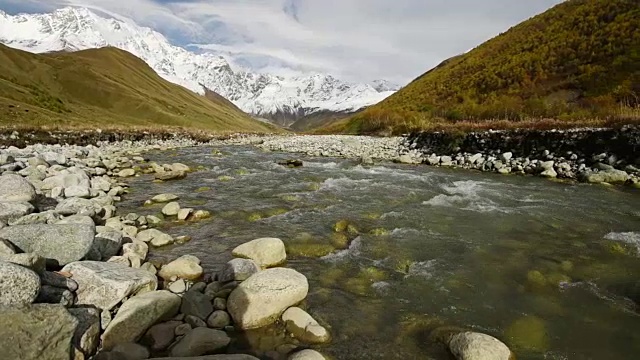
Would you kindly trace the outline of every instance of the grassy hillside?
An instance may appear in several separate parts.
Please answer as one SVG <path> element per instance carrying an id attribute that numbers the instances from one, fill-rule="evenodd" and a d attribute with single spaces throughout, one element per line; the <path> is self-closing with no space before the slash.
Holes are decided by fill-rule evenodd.
<path id="1" fill-rule="evenodd" d="M 146 63 L 125 51 L 113 48 L 95 49 L 71 53 L 58 53 L 38 55 L 13 49 L 0 44 L 0 126 L 61 128 L 142 129 L 178 128 L 216 132 L 266 132 L 274 129 L 252 119 L 224 99 L 200 96 L 182 87 L 172 84 L 158 76 Z"/>
<path id="2" fill-rule="evenodd" d="M 611 121 L 638 121 L 640 117 L 640 4 L 637 0 L 569 0 L 541 14 L 518 25 L 467 53 L 450 59 L 416 79 L 406 87 L 391 97 L 361 113 L 330 127 L 328 131 L 397 133 L 418 129 L 427 129 L 461 123 L 468 124 L 499 120 L 503 126 L 536 126 L 538 120 L 553 119 L 555 124 L 584 124 Z"/>

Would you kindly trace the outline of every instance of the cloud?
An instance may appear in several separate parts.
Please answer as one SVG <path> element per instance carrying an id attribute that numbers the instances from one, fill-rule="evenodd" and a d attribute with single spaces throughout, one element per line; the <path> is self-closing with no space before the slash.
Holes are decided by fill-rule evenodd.
<path id="1" fill-rule="evenodd" d="M 562 0 L 335 0 L 79 0 L 0 0 L 0 8 L 11 11 L 33 11 L 68 5 L 84 6 L 113 15 L 117 14 L 134 19 L 137 23 L 154 28 L 179 45 L 197 47 L 204 51 L 215 51 L 231 57 L 235 63 L 259 69 L 290 71 L 315 71 L 326 72 L 355 81 L 365 81 L 381 78 L 404 84 L 445 59 L 468 50 L 525 19 L 549 8 Z"/>

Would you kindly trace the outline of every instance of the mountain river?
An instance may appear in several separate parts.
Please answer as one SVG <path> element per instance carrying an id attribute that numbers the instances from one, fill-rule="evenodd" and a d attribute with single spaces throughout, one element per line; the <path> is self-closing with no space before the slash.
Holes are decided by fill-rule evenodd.
<path id="1" fill-rule="evenodd" d="M 365 166 L 351 160 L 299 156 L 305 166 L 287 169 L 275 162 L 292 158 L 292 154 L 265 152 L 250 146 L 220 147 L 220 156 L 210 147 L 197 147 L 148 154 L 151 160 L 161 163 L 181 162 L 200 169 L 183 180 L 154 184 L 149 175 L 131 180 L 131 192 L 121 204 L 120 213 L 158 214 L 162 205 L 142 206 L 144 201 L 159 193 L 179 194 L 181 206 L 212 211 L 214 217 L 197 223 L 167 223 L 161 228 L 173 235 L 189 235 L 193 239 L 186 244 L 152 251 L 152 255 L 170 259 L 183 254 L 198 255 L 207 271 L 217 271 L 231 258 L 231 248 L 258 237 L 279 237 L 287 244 L 288 264 L 308 277 L 311 288 L 305 305 L 309 312 L 332 332 L 332 342 L 317 349 L 336 359 L 451 359 L 437 339 L 449 329 L 462 328 L 487 333 L 505 342 L 520 359 L 639 359 L 640 350 L 640 195 L 638 190 L 557 182 L 536 178 L 387 163 Z M 264 353 L 277 343 L 249 339 L 237 349 Z M 344 228 L 334 231 L 337 221 Z"/>

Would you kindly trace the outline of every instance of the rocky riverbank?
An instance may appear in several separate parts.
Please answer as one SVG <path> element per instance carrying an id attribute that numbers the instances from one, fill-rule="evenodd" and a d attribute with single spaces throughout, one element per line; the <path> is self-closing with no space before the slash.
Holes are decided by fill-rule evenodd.
<path id="1" fill-rule="evenodd" d="M 149 201 L 167 203 L 162 210 L 165 219 L 131 213 L 119 215 L 115 205 L 128 190 L 126 178 L 151 173 L 159 182 L 186 178 L 193 170 L 183 164 L 159 164 L 146 162 L 143 153 L 149 150 L 163 150 L 196 144 L 191 138 L 134 142 L 102 143 L 96 146 L 31 145 L 23 148 L 11 147 L 0 149 L 0 295 L 0 352 L 9 359 L 143 359 L 167 356 L 176 359 L 258 359 L 252 355 L 228 354 L 245 331 L 278 323 L 282 336 L 291 339 L 290 344 L 269 355 L 272 359 L 323 359 L 321 354 L 307 347 L 329 341 L 330 333 L 301 308 L 295 307 L 305 299 L 309 290 L 306 277 L 292 269 L 281 267 L 287 260 L 283 242 L 276 238 L 257 239 L 233 250 L 234 258 L 219 273 L 205 273 L 197 257 L 186 255 L 169 262 L 147 261 L 148 249 L 188 240 L 188 237 L 174 238 L 153 227 L 173 218 L 198 222 L 209 215 L 206 210 L 183 209 L 171 194 L 160 194 Z"/>
<path id="2" fill-rule="evenodd" d="M 416 133 L 404 137 L 382 138 L 351 136 L 287 136 L 265 137 L 257 146 L 265 150 L 301 153 L 313 156 L 341 157 L 359 159 L 368 166 L 375 161 L 392 161 L 408 164 L 422 164 L 444 167 L 471 169 L 502 174 L 534 175 L 549 178 L 557 178 L 590 183 L 622 184 L 640 188 L 640 128 L 628 126 L 621 129 L 588 129 L 548 131 L 521 130 L 517 131 L 494 131 L 465 134 L 431 133 Z M 256 144 L 255 140 L 246 142 Z"/>

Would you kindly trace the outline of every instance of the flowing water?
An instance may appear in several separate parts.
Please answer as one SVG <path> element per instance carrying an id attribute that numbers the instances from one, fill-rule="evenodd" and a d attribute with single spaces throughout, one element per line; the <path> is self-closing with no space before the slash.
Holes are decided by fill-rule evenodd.
<path id="1" fill-rule="evenodd" d="M 174 235 L 190 235 L 194 240 L 184 245 L 154 251 L 154 256 L 172 257 L 190 253 L 202 259 L 204 268 L 217 271 L 230 257 L 231 248 L 258 237 L 280 237 L 288 246 L 289 266 L 305 274 L 311 284 L 306 306 L 312 315 L 331 330 L 333 341 L 318 350 L 337 359 L 450 359 L 436 340 L 449 329 L 457 327 L 488 333 L 504 341 L 520 359 L 639 359 L 640 351 L 640 192 L 618 188 L 560 183 L 537 178 L 510 176 L 420 166 L 414 167 L 385 163 L 364 167 L 351 160 L 301 157 L 305 167 L 291 169 L 276 164 L 277 160 L 292 158 L 292 154 L 266 153 L 251 147 L 222 147 L 223 156 L 212 155 L 212 148 L 200 147 L 149 155 L 159 163 L 180 162 L 204 168 L 183 180 L 157 184 L 148 177 L 133 179 L 132 192 L 122 204 L 125 209 L 144 214 L 159 213 L 161 206 L 141 207 L 143 201 L 158 193 L 171 192 L 181 196 L 181 206 L 213 211 L 213 218 L 197 223 L 173 223 L 164 230 Z M 334 232 L 334 224 L 345 219 L 352 226 L 340 233 Z"/>

